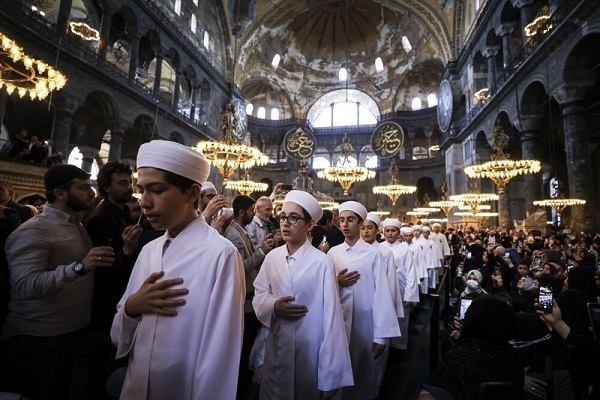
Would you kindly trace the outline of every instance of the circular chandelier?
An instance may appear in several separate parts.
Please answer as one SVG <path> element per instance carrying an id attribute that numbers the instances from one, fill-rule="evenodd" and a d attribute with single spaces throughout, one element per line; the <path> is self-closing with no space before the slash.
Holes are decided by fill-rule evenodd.
<path id="1" fill-rule="evenodd" d="M 428 214 L 433 213 L 435 213 L 441 211 L 440 208 L 432 207 L 417 207 L 413 209 L 413 211 L 422 212 L 424 212 Z"/>
<path id="2" fill-rule="evenodd" d="M 84 40 L 89 41 L 100 41 L 100 36 L 98 30 L 94 29 L 84 22 L 70 22 L 70 27 L 72 32 Z"/>
<path id="3" fill-rule="evenodd" d="M 16 91 L 22 99 L 28 92 L 31 100 L 37 99 L 42 100 L 46 98 L 52 91 L 61 89 L 65 86 L 67 79 L 63 74 L 41 60 L 37 60 L 26 54 L 20 46 L 6 35 L 0 33 L 0 88 L 5 87 L 8 95 L 12 95 Z"/>
<path id="4" fill-rule="evenodd" d="M 548 199 L 536 201 L 533 202 L 534 205 L 542 207 L 552 207 L 558 213 L 562 213 L 566 207 L 580 205 L 586 205 L 586 200 L 578 199 L 556 198 L 554 199 Z"/>
<path id="5" fill-rule="evenodd" d="M 233 137 L 232 133 L 236 128 L 239 122 L 233 104 L 228 104 L 221 118 L 221 126 L 226 135 L 219 141 L 200 141 L 195 148 L 198 151 L 209 161 L 211 165 L 216 166 L 224 179 L 224 185 L 226 185 L 229 178 L 237 168 L 247 170 L 255 166 L 265 165 L 268 161 L 268 157 L 262 153 L 256 148 L 242 144 L 238 144 L 237 140 Z"/>
<path id="6" fill-rule="evenodd" d="M 398 169 L 393 159 L 389 169 L 391 177 L 390 184 L 383 186 L 377 186 L 373 187 L 373 194 L 380 194 L 388 196 L 392 202 L 392 205 L 395 205 L 397 200 L 400 195 L 409 194 L 415 193 L 417 189 L 416 186 L 410 186 L 400 185 L 397 179 Z"/>
<path id="7" fill-rule="evenodd" d="M 438 201 L 430 201 L 429 204 L 430 206 L 439 208 L 443 211 L 445 215 L 448 215 L 449 211 L 454 207 L 463 205 L 463 202 L 459 201 L 454 201 L 449 199 L 448 196 L 450 189 L 446 181 L 441 188 L 442 194 L 442 200 Z"/>
<path id="8" fill-rule="evenodd" d="M 468 210 L 473 214 L 478 214 L 478 207 L 483 203 L 499 200 L 499 195 L 492 193 L 481 193 L 477 188 L 475 183 L 470 179 L 470 187 L 468 192 L 463 194 L 449 196 L 450 200 L 461 202 L 468 206 Z"/>
<path id="9" fill-rule="evenodd" d="M 429 215 L 429 213 L 424 211 L 419 211 L 412 209 L 414 210 L 406 212 L 406 215 L 418 217 L 423 217 Z"/>
<path id="10" fill-rule="evenodd" d="M 248 171 L 242 179 L 237 181 L 228 180 L 225 185 L 225 189 L 236 190 L 241 194 L 248 196 L 254 192 L 262 192 L 268 190 L 268 183 L 256 182 L 251 179 L 249 172 Z"/>
<path id="11" fill-rule="evenodd" d="M 338 167 L 329 167 L 317 173 L 317 176 L 322 179 L 326 179 L 333 182 L 338 182 L 342 187 L 344 191 L 344 196 L 347 196 L 350 188 L 355 182 L 361 182 L 375 177 L 376 172 L 364 167 L 350 165 L 349 158 L 353 150 L 348 137 L 345 135 L 343 142 L 340 148 L 341 152 L 342 164 Z"/>
<path id="12" fill-rule="evenodd" d="M 378 210 L 376 211 L 370 211 L 370 213 L 371 213 L 378 216 L 379 217 L 385 217 L 391 214 L 390 213 L 389 211 Z"/>
<path id="13" fill-rule="evenodd" d="M 476 206 L 476 211 L 478 212 L 483 211 L 487 211 L 491 210 L 491 205 L 484 204 L 480 204 Z M 462 211 L 470 211 L 471 209 L 471 207 L 467 205 L 460 205 L 462 206 L 458 206 L 457 208 Z"/>
<path id="14" fill-rule="evenodd" d="M 541 169 L 541 162 L 537 160 L 510 160 L 509 155 L 504 153 L 503 150 L 507 145 L 509 140 L 508 135 L 505 134 L 501 126 L 496 126 L 491 140 L 492 146 L 496 149 L 496 153 L 492 156 L 492 160 L 481 164 L 473 165 L 464 168 L 465 174 L 470 178 L 490 178 L 498 187 L 499 194 L 503 194 L 506 184 L 513 178 L 519 175 L 538 173 Z"/>

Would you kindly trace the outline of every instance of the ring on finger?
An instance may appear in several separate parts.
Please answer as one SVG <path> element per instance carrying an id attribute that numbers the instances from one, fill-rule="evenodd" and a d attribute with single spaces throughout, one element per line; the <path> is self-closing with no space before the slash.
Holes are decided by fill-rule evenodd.
<path id="1" fill-rule="evenodd" d="M 101 257 L 99 255 L 98 257 L 98 261 L 101 261 Z"/>

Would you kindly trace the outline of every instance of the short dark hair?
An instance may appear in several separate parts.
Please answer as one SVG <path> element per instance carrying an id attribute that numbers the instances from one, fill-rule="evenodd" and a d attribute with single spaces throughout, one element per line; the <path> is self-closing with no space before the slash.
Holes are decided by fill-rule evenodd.
<path id="1" fill-rule="evenodd" d="M 158 169 L 164 173 L 165 181 L 169 184 L 176 187 L 183 193 L 190 191 L 193 185 L 198 185 L 198 183 L 192 180 L 171 172 L 160 169 Z M 199 199 L 194 202 L 194 207 L 198 209 Z"/>
<path id="2" fill-rule="evenodd" d="M 130 166 L 122 163 L 118 161 L 111 161 L 101 167 L 98 173 L 97 178 L 98 191 L 102 197 L 106 197 L 107 193 L 104 188 L 111 185 L 112 181 L 112 175 L 116 173 L 125 173 L 132 174 L 132 170 Z"/>
<path id="3" fill-rule="evenodd" d="M 241 210 L 245 212 L 249 208 L 255 204 L 255 200 L 252 198 L 248 196 L 244 195 L 239 195 L 234 198 L 232 205 L 234 211 L 234 215 L 236 218 L 239 214 Z"/>
<path id="4" fill-rule="evenodd" d="M 69 191 L 71 187 L 74 182 L 74 180 L 70 180 L 62 185 L 58 186 L 53 189 L 45 191 L 45 196 L 47 200 L 48 203 L 51 204 L 55 202 L 57 198 L 55 194 L 54 195 L 54 190 L 60 189 L 61 190 Z"/>
<path id="5" fill-rule="evenodd" d="M 323 210 L 323 213 L 321 218 L 317 223 L 317 225 L 323 226 L 327 224 L 331 219 L 331 222 L 334 218 L 334 213 L 330 210 Z"/>

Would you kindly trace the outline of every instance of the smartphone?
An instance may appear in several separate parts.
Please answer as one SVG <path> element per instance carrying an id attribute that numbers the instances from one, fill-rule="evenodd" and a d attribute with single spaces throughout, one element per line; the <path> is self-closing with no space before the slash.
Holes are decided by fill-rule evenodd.
<path id="1" fill-rule="evenodd" d="M 462 320 L 465 318 L 466 312 L 469 307 L 473 301 L 473 299 L 469 298 L 461 298 L 460 300 L 459 315 L 459 319 Z"/>
<path id="2" fill-rule="evenodd" d="M 518 241 L 518 247 L 521 248 L 523 247 L 523 242 L 522 241 Z"/>
<path id="3" fill-rule="evenodd" d="M 466 245 L 462 244 L 464 245 L 461 245 L 461 250 L 464 250 L 462 251 L 466 250 Z"/>
<path id="4" fill-rule="evenodd" d="M 570 261 L 568 262 L 567 263 L 567 272 L 569 272 L 573 267 L 574 266 L 572 262 Z"/>
<path id="5" fill-rule="evenodd" d="M 541 263 L 541 257 L 536 256 L 534 259 L 531 269 L 533 271 L 537 271 L 540 269 Z"/>
<path id="6" fill-rule="evenodd" d="M 588 303 L 587 305 L 589 316 L 590 321 L 592 328 L 592 330 L 595 340 L 600 343 L 600 303 Z"/>
<path id="7" fill-rule="evenodd" d="M 281 190 L 287 191 L 291 191 L 293 188 L 294 187 L 290 184 L 282 184 L 281 186 Z"/>
<path id="8" fill-rule="evenodd" d="M 539 299 L 538 301 L 539 305 L 539 309 L 546 313 L 551 313 L 552 309 L 553 299 L 552 288 L 548 286 L 540 286 L 539 291 Z"/>
<path id="9" fill-rule="evenodd" d="M 505 259 L 509 259 L 510 258 L 510 254 L 509 252 L 505 252 L 504 257 Z"/>
<path id="10" fill-rule="evenodd" d="M 467 259 L 471 259 L 472 258 L 472 254 L 471 252 L 467 252 L 466 257 Z"/>

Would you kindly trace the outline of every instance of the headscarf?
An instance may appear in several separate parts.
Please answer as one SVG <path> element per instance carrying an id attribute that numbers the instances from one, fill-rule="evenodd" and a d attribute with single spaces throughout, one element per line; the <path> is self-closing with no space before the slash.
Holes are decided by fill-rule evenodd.
<path id="1" fill-rule="evenodd" d="M 461 340 L 469 338 L 475 338 L 493 344 L 501 344 L 507 342 L 515 337 L 517 328 L 516 319 L 512 310 L 507 303 L 491 295 L 481 295 L 476 298 L 466 312 L 460 337 Z"/>

